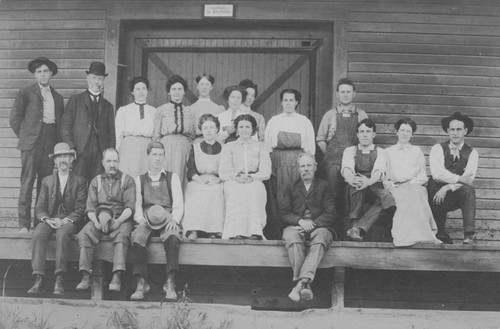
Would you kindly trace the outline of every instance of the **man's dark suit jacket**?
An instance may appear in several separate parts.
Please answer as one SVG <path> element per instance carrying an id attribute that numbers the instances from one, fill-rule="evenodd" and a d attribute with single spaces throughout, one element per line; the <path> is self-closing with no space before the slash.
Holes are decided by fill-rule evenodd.
<path id="1" fill-rule="evenodd" d="M 43 111 L 43 99 L 38 82 L 33 85 L 21 89 L 17 95 L 10 113 L 10 124 L 14 132 L 19 137 L 17 149 L 21 151 L 29 150 L 33 148 L 39 136 L 42 127 Z M 60 141 L 59 129 L 64 111 L 64 104 L 63 97 L 51 87 L 51 92 L 54 100 L 55 110 L 55 122 L 58 133 L 57 139 Z"/>
<path id="2" fill-rule="evenodd" d="M 328 183 L 320 179 L 314 178 L 308 192 L 301 178 L 294 183 L 288 186 L 285 191 L 283 200 L 280 203 L 280 213 L 285 227 L 290 225 L 295 226 L 299 225 L 298 222 L 303 216 L 306 207 L 311 211 L 313 220 L 317 227 L 324 227 L 329 229 L 334 233 L 334 219 L 335 214 L 334 201 Z"/>
<path id="3" fill-rule="evenodd" d="M 65 216 L 74 221 L 76 225 L 82 224 L 85 212 L 86 202 L 88 190 L 87 183 L 85 179 L 70 172 L 66 185 L 65 198 L 65 208 L 66 212 Z M 51 217 L 56 200 L 58 181 L 58 174 L 56 170 L 52 175 L 48 176 L 43 179 L 40 193 L 35 208 L 35 217 L 39 220 L 44 217 Z"/>
<path id="4" fill-rule="evenodd" d="M 65 109 L 62 120 L 61 131 L 61 135 L 63 142 L 67 143 L 72 149 L 76 149 L 78 155 L 82 154 L 91 134 L 92 129 L 91 102 L 88 91 L 84 92 L 70 97 Z M 112 104 L 104 98 L 101 93 L 98 104 L 98 114 L 99 112 L 98 126 L 99 146 L 102 151 L 108 148 L 114 148 L 116 143 L 115 130 L 115 119 L 114 110 Z"/>

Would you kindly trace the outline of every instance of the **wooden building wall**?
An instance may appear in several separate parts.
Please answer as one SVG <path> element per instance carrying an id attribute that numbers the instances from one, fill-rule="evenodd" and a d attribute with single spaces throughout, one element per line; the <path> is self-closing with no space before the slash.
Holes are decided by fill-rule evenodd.
<path id="1" fill-rule="evenodd" d="M 440 127 L 440 118 L 457 110 L 473 117 L 477 126 L 468 141 L 478 149 L 481 157 L 477 185 L 479 237 L 482 243 L 491 244 L 500 239 L 500 200 L 496 196 L 500 190 L 500 131 L 499 97 L 500 93 L 500 5 L 497 1 L 465 0 L 460 1 L 444 0 L 415 0 L 291 1 L 273 2 L 258 0 L 235 2 L 236 20 L 274 20 L 329 21 L 334 22 L 335 55 L 332 76 L 334 81 L 346 74 L 358 84 L 357 103 L 374 117 L 379 126 L 378 142 L 385 145 L 396 142 L 391 124 L 402 115 L 412 116 L 420 124 L 413 143 L 423 146 L 426 155 L 432 144 L 446 139 Z M 28 61 L 38 56 L 46 56 L 56 61 L 60 68 L 59 73 L 53 80 L 53 86 L 61 92 L 65 99 L 86 87 L 84 71 L 92 60 L 105 61 L 111 73 L 106 86 L 106 97 L 116 102 L 116 73 L 118 66 L 117 45 L 120 19 L 201 19 L 202 1 L 82 1 L 2 0 L 0 7 L 0 226 L 17 226 L 16 211 L 20 170 L 20 155 L 16 148 L 17 139 L 9 127 L 8 116 L 18 89 L 33 82 L 33 78 L 26 68 Z M 455 213 L 449 224 L 455 238 L 462 238 L 462 225 L 459 213 Z M 328 109 L 319 109 L 319 117 Z"/>

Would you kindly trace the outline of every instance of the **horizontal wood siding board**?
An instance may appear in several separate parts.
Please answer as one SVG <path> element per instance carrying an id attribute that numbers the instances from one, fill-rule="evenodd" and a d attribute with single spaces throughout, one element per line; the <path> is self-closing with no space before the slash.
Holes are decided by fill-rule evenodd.
<path id="1" fill-rule="evenodd" d="M 367 72 L 350 72 L 349 75 L 353 80 L 359 83 L 361 82 L 372 83 L 395 83 L 406 84 L 406 83 L 422 85 L 437 85 L 471 87 L 495 87 L 500 85 L 500 77 L 467 76 L 466 78 L 457 78 L 457 76 L 452 75 L 430 74 L 421 74 L 417 75 L 413 74 L 397 73 L 385 73 L 381 72 L 377 73 Z"/>
<path id="2" fill-rule="evenodd" d="M 496 17 L 492 17 L 475 15 L 471 16 L 463 15 L 445 15 L 434 13 L 430 15 L 429 14 L 409 13 L 379 13 L 375 16 L 373 13 L 353 12 L 350 16 L 350 22 L 361 22 L 365 23 L 376 22 L 388 23 L 423 24 L 455 25 L 463 28 L 477 26 L 481 27 L 490 26 L 495 27 L 500 26 L 500 20 Z"/>
<path id="3" fill-rule="evenodd" d="M 69 50 L 61 49 L 53 49 L 35 50 L 27 49 L 23 50 L 13 49 L 7 50 L 0 50 L 0 57 L 4 59 L 12 58 L 13 59 L 26 59 L 28 63 L 30 60 L 39 56 L 41 52 L 47 57 L 51 59 L 60 59 L 69 58 L 74 59 L 97 58 L 104 58 L 104 49 L 92 49 L 94 50 L 80 49 Z"/>
<path id="4" fill-rule="evenodd" d="M 86 30 L 65 30 L 51 29 L 49 30 L 30 30 L 28 31 L 20 30 L 0 31 L 0 40 L 53 40 L 82 39 L 86 39 L 90 40 L 93 39 L 100 40 L 104 39 L 105 33 L 104 31 Z"/>
<path id="5" fill-rule="evenodd" d="M 489 36 L 499 36 L 500 32 L 498 28 L 491 26 L 446 25 L 440 24 L 399 24 L 383 22 L 382 23 L 376 22 L 349 22 L 349 31 L 354 32 L 385 32 L 390 33 L 396 31 L 400 33 L 414 33 L 431 34 L 454 35 L 466 35 Z"/>
<path id="6" fill-rule="evenodd" d="M 0 21 L 0 30 L 9 30 L 13 29 L 20 30 L 48 30 L 52 29 L 56 26 L 62 29 L 75 29 L 96 30 L 100 30 L 105 29 L 106 24 L 106 20 L 93 19 L 95 20 L 56 20 L 58 21 L 50 20 L 38 20 L 16 21 Z"/>
<path id="7" fill-rule="evenodd" d="M 436 34 L 401 33 L 395 31 L 391 33 L 387 32 L 351 32 L 348 33 L 350 42 L 361 43 L 372 43 L 376 42 L 389 43 L 393 43 L 397 44 L 402 43 L 406 44 L 411 40 L 413 44 L 427 44 L 450 45 L 484 46 L 491 47 L 496 47 L 500 46 L 500 38 L 496 36 L 460 35 Z"/>
<path id="8" fill-rule="evenodd" d="M 439 115 L 446 116 L 450 115 L 456 111 L 459 111 L 463 114 L 473 117 L 494 117 L 492 118 L 498 117 L 498 107 L 494 106 L 489 107 L 467 106 L 460 104 L 453 104 L 449 105 L 441 104 L 438 105 L 434 104 L 418 104 L 414 103 L 410 104 L 400 103 L 376 103 L 368 102 L 370 98 L 366 97 L 366 101 L 364 102 L 357 99 L 357 106 L 362 109 L 366 110 L 368 114 L 373 113 L 392 113 L 395 117 L 402 116 L 409 114 L 426 115 L 426 114 L 433 115 Z"/>
<path id="9" fill-rule="evenodd" d="M 17 11 L 0 11 L 0 20 L 8 22 L 21 21 L 27 21 L 25 20 L 34 21 L 32 20 L 41 21 L 46 20 L 55 21 L 61 18 L 65 20 L 71 19 L 78 20 L 88 20 L 105 19 L 105 12 L 100 9 L 92 10 L 86 9 L 81 10 L 77 10 L 65 11 L 64 16 L 61 16 L 61 12 L 56 10 L 38 10 L 34 16 L 32 11 L 27 10 Z"/>

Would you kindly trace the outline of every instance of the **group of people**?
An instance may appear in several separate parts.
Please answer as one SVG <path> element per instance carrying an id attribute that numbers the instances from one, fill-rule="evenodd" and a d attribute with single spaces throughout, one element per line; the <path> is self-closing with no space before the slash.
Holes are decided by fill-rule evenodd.
<path id="1" fill-rule="evenodd" d="M 442 128 L 449 135 L 450 141 L 433 146 L 429 158 L 432 179 L 428 180 L 424 155 L 420 148 L 409 143 L 418 126 L 411 118 L 400 119 L 395 124 L 398 143 L 385 149 L 373 145 L 377 127 L 366 113 L 354 105 L 355 87 L 352 81 L 342 78 L 335 87 L 339 105 L 324 114 L 316 136 L 311 120 L 295 111 L 301 102 L 301 93 L 294 89 L 283 89 L 280 94 L 282 112 L 272 117 L 266 125 L 264 117 L 251 108 L 258 95 L 258 87 L 249 78 L 225 89 L 223 96 L 228 105 L 228 110 L 209 99 L 215 79 L 207 73 L 195 78 L 200 99 L 188 107 L 183 102 L 188 85 L 185 79 L 177 75 L 170 77 L 165 85 L 170 101 L 156 109 L 147 103 L 149 80 L 138 76 L 129 83 L 134 102 L 119 108 L 115 116 L 113 107 L 102 94 L 106 71 L 104 63 L 93 62 L 86 73 L 88 89 L 70 98 L 65 106 L 62 98 L 49 83 L 58 72 L 57 64 L 44 57 L 39 57 L 27 65 L 37 82 L 19 92 L 11 112 L 10 123 L 19 140 L 22 166 L 19 211 L 20 233 L 28 232 L 31 227 L 30 211 L 33 183 L 37 180 L 32 263 L 35 282 L 29 293 L 40 293 L 44 285 L 46 244 L 52 233 L 56 235 L 56 277 L 54 295 L 64 294 L 63 280 L 71 235 L 76 233 L 80 251 L 79 269 L 83 274 L 77 290 L 90 289 L 93 249 L 106 234 L 113 240 L 113 276 L 108 289 L 119 292 L 129 247 L 132 251 L 137 285 L 131 299 L 140 300 L 148 293 L 147 246 L 152 234 L 160 236 L 166 255 L 166 278 L 164 289 L 167 300 L 176 300 L 175 282 L 181 238 L 266 239 L 283 239 L 292 265 L 294 286 L 288 297 L 294 301 L 313 299 L 311 283 L 325 251 L 341 233 L 355 241 L 363 241 L 383 214 L 393 215 L 392 235 L 395 246 L 408 246 L 418 243 L 452 243 L 444 229 L 447 212 L 460 208 L 464 219 L 465 243 L 474 243 L 475 197 L 473 181 L 477 171 L 478 153 L 463 140 L 474 128 L 473 120 L 457 112 L 442 120 Z M 345 213 L 351 224 L 347 232 L 336 232 L 336 222 L 341 221 Z M 324 155 L 321 164 L 316 163 L 316 145 Z"/>

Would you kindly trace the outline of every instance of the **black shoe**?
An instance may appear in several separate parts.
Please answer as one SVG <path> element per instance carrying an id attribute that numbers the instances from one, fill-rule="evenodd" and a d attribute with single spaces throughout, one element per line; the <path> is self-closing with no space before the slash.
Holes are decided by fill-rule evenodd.
<path id="1" fill-rule="evenodd" d="M 447 233 L 443 232 L 439 232 L 436 234 L 436 238 L 440 240 L 445 244 L 453 244 L 453 242 L 451 238 Z"/>

